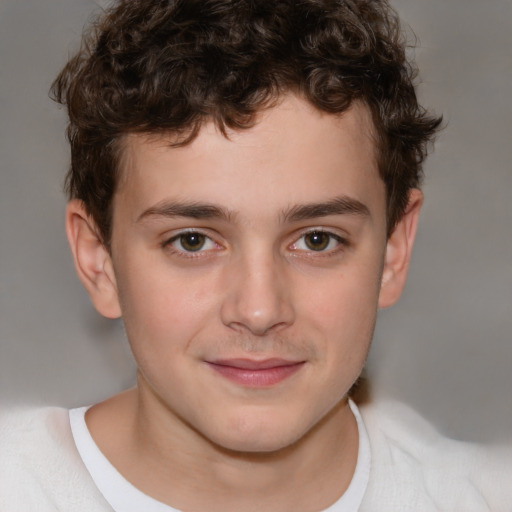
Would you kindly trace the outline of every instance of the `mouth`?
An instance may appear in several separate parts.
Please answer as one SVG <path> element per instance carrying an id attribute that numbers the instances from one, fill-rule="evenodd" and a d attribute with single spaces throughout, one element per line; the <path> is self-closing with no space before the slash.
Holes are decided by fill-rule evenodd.
<path id="1" fill-rule="evenodd" d="M 276 358 L 272 358 L 264 360 L 242 359 L 224 359 L 212 361 L 206 361 L 210 368 L 223 377 L 235 383 L 245 387 L 258 388 L 270 387 L 279 383 L 290 377 L 298 371 L 304 366 L 305 361 L 293 361 Z"/>

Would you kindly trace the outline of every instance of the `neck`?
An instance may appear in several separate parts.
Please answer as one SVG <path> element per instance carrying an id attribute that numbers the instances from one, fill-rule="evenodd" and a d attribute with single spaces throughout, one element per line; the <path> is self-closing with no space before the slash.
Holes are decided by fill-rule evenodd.
<path id="1" fill-rule="evenodd" d="M 160 501 L 182 510 L 240 511 L 253 509 L 275 511 L 296 509 L 313 511 L 325 508 L 336 501 L 349 486 L 357 462 L 358 440 L 357 424 L 346 400 L 342 401 L 305 435 L 296 442 L 277 451 L 262 453 L 239 452 L 227 449 L 212 442 L 173 414 L 147 387 L 139 383 L 139 387 L 92 408 L 86 418 L 91 433 L 102 451 L 123 476 L 140 490 Z"/>

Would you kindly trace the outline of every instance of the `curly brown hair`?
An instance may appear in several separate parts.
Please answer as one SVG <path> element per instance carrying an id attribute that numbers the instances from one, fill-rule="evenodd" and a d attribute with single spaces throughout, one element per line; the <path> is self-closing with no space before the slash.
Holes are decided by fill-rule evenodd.
<path id="1" fill-rule="evenodd" d="M 71 58 L 52 85 L 52 98 L 67 106 L 69 115 L 68 136 L 71 146 L 71 166 L 66 179 L 68 197 L 80 199 L 96 223 L 104 243 L 108 246 L 111 238 L 112 199 L 116 189 L 118 165 L 124 135 L 136 132 L 173 133 L 179 136 L 177 144 L 184 145 L 194 138 L 205 121 L 213 120 L 225 135 L 226 128 L 243 129 L 253 125 L 258 112 L 273 105 L 286 92 L 296 93 L 320 110 L 334 114 L 342 113 L 357 99 L 370 109 L 375 127 L 379 170 L 387 191 L 387 221 L 389 234 L 404 213 L 410 189 L 419 186 L 422 173 L 421 165 L 441 119 L 429 115 L 418 103 L 414 89 L 415 67 L 407 60 L 405 39 L 396 14 L 386 0 L 174 0 L 120 0 L 100 16 L 84 36 L 80 51 Z"/>

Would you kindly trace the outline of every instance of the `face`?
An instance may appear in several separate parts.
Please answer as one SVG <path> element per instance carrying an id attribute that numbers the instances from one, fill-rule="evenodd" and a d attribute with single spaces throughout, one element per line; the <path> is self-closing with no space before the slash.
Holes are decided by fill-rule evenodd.
<path id="1" fill-rule="evenodd" d="M 300 439 L 343 399 L 364 365 L 375 322 L 386 244 L 385 187 L 377 172 L 371 122 L 366 108 L 356 104 L 341 117 L 323 114 L 292 95 L 264 114 L 253 128 L 223 136 L 210 124 L 205 125 L 193 143 L 181 148 L 170 147 L 168 138 L 128 137 L 122 163 L 122 179 L 114 201 L 112 259 L 117 289 L 126 329 L 140 372 L 139 386 L 185 425 L 225 448 L 247 451 L 267 451 L 280 449 Z"/>

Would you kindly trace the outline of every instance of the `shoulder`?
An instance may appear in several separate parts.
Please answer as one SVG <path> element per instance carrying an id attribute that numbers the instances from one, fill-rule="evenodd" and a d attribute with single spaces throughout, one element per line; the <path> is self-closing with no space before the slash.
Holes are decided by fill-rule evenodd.
<path id="1" fill-rule="evenodd" d="M 96 507 L 91 510 L 105 510 L 98 507 L 102 500 L 80 459 L 73 440 L 69 423 L 69 410 L 53 407 L 44 408 L 19 408 L 3 411 L 0 415 L 0 509 L 4 512 L 29 512 L 56 510 L 86 510 L 88 506 Z"/>
<path id="2" fill-rule="evenodd" d="M 497 512 L 509 510 L 512 502 L 512 446 L 486 446 L 452 440 L 443 436 L 423 418 L 409 407 L 398 402 L 385 401 L 362 406 L 360 410 L 369 435 L 372 454 L 372 466 L 367 501 L 393 504 L 388 510 L 439 510 L 490 511 Z"/>
<path id="3" fill-rule="evenodd" d="M 40 408 L 32 407 L 14 407 L 9 409 L 2 409 L 0 416 L 0 445 L 4 450 L 8 448 L 6 441 L 24 440 L 41 437 L 48 437 L 53 438 L 58 437 L 68 431 L 68 410 L 63 408 L 53 407 L 44 407 Z"/>
<path id="4" fill-rule="evenodd" d="M 11 470 L 19 466 L 36 466 L 50 462 L 63 456 L 66 447 L 72 446 L 72 439 L 69 427 L 68 411 L 60 408 L 51 407 L 46 408 L 20 408 L 3 411 L 0 415 L 0 467 L 3 472 L 7 464 Z"/>

